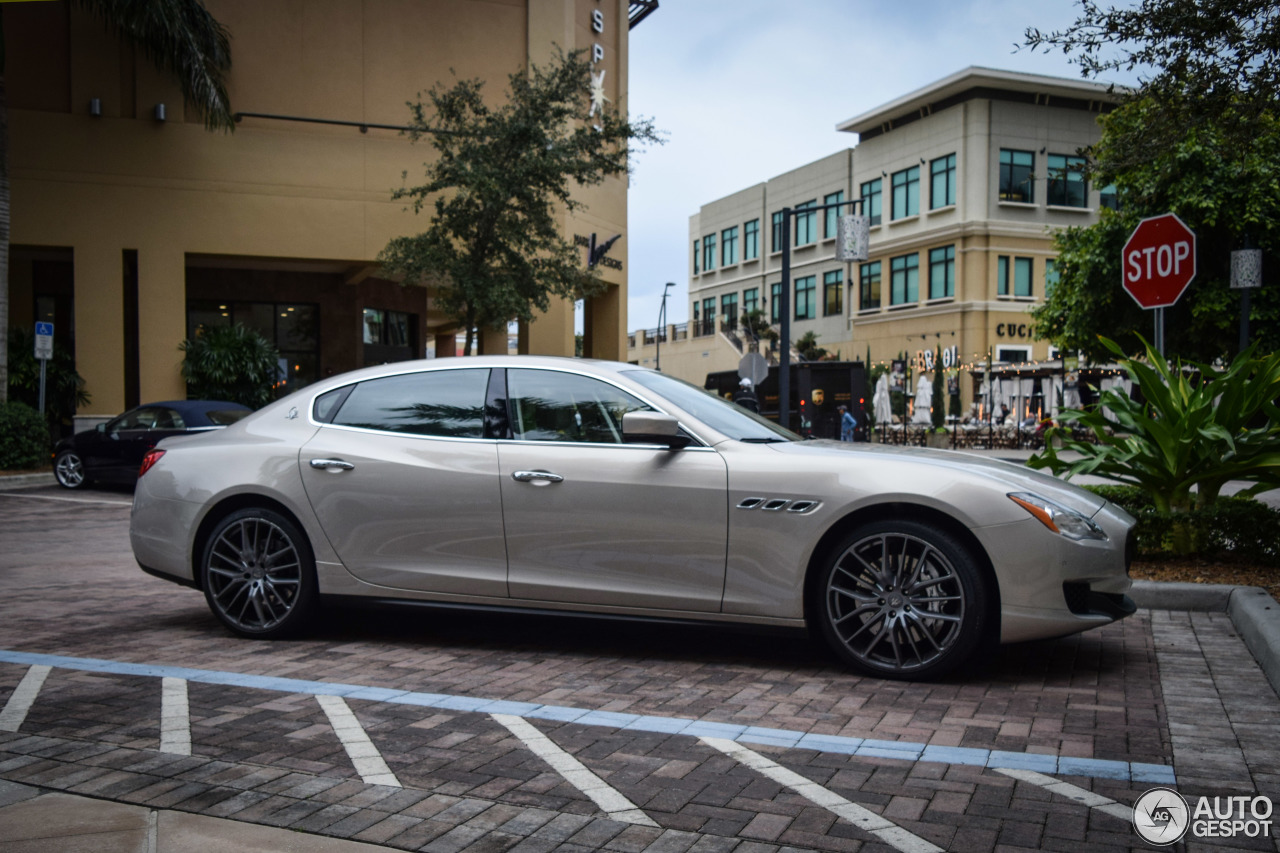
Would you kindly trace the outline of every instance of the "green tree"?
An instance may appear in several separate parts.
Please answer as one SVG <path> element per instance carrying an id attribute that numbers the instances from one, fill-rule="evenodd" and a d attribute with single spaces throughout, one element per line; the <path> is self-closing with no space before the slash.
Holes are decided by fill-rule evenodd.
<path id="1" fill-rule="evenodd" d="M 275 385 L 279 378 L 279 353 L 260 333 L 238 323 L 231 326 L 203 327 L 194 338 L 183 341 L 178 348 L 184 353 L 181 371 L 191 398 L 237 402 L 255 410 L 272 401 Z"/>
<path id="2" fill-rule="evenodd" d="M 451 88 L 433 87 L 424 101 L 411 102 L 411 140 L 428 134 L 438 157 L 426 165 L 426 183 L 397 190 L 392 197 L 411 201 L 415 213 L 430 205 L 434 214 L 425 233 L 392 239 L 379 256 L 380 263 L 407 283 L 436 286 L 441 309 L 466 327 L 465 353 L 471 354 L 475 330 L 503 325 L 513 319 L 532 321 L 536 311 L 547 311 L 552 296 L 577 299 L 599 293 L 605 286 L 594 268 L 584 267 L 580 250 L 562 235 L 563 214 L 584 207 L 571 193 L 579 186 L 597 185 L 609 177 L 626 175 L 632 143 L 662 141 L 648 120 L 632 122 L 607 103 L 592 100 L 592 71 L 579 51 L 555 57 L 549 65 L 511 74 L 506 102 L 496 108 L 484 102 L 482 80 L 459 81 Z"/>
<path id="3" fill-rule="evenodd" d="M 52 359 L 47 362 L 45 370 L 46 398 L 46 419 L 55 430 L 70 425 L 78 407 L 87 404 L 90 398 L 83 379 L 76 370 L 74 356 L 69 347 L 60 342 L 55 342 Z M 35 409 L 39 401 L 40 363 L 34 356 L 34 334 L 28 329 L 16 327 L 9 331 L 8 348 L 8 400 L 21 402 Z"/>
<path id="4" fill-rule="evenodd" d="M 73 0 L 73 5 L 88 10 L 125 43 L 139 50 L 153 65 L 180 85 L 187 105 L 202 117 L 208 129 L 233 131 L 234 123 L 224 82 L 231 63 L 230 36 L 199 0 Z M 10 209 L 8 121 L 5 73 L 3 9 L 0 5 L 0 403 L 6 399 L 8 386 L 7 335 L 9 320 L 8 267 L 9 263 Z"/>
<path id="5" fill-rule="evenodd" d="M 1125 356 L 1117 343 L 1103 340 L 1141 391 L 1142 402 L 1115 388 L 1102 394 L 1098 406 L 1085 410 L 1060 410 L 1059 420 L 1088 428 L 1096 443 L 1073 439 L 1069 430 L 1052 429 L 1049 436 L 1062 435 L 1064 449 L 1080 455 L 1074 462 L 1060 458 L 1049 440 L 1044 451 L 1027 462 L 1031 468 L 1047 468 L 1056 475 L 1097 474 L 1122 484 L 1137 486 L 1149 494 L 1160 516 L 1184 516 L 1193 508 L 1203 509 L 1214 505 L 1228 480 L 1242 480 L 1254 484 L 1241 493 L 1248 496 L 1280 486 L 1280 369 L 1280 352 L 1258 357 L 1256 345 L 1236 357 L 1224 370 L 1202 363 L 1168 362 L 1143 340 L 1146 355 L 1142 360 Z M 1178 523 L 1173 526 L 1174 551 L 1185 554 L 1199 549 L 1190 525 Z"/>
<path id="6" fill-rule="evenodd" d="M 939 428 L 945 424 L 946 408 L 944 393 L 945 389 L 944 372 L 940 345 L 936 348 L 932 381 L 932 405 L 931 414 L 933 428 Z"/>

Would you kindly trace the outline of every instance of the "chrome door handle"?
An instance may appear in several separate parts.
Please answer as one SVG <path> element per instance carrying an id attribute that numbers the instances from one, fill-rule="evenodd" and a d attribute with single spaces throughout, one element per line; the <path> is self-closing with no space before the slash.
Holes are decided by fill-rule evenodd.
<path id="1" fill-rule="evenodd" d="M 519 482 L 527 482 L 544 481 L 548 483 L 557 483 L 562 482 L 564 478 L 560 475 L 545 471 L 534 471 L 520 470 L 512 473 L 512 478 Z"/>
<path id="2" fill-rule="evenodd" d="M 342 471 L 353 470 L 355 466 L 352 464 L 340 459 L 332 459 L 316 458 L 310 460 L 310 466 L 315 469 L 324 470 L 331 470 L 336 469 Z"/>

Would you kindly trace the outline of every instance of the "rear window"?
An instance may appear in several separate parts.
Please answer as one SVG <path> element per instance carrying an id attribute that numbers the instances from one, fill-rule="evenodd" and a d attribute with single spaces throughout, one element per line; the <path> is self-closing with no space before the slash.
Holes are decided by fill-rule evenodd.
<path id="1" fill-rule="evenodd" d="M 483 438 L 485 401 L 490 370 L 486 369 L 456 369 L 401 375 L 366 381 L 355 386 L 332 420 L 332 424 L 377 430 L 440 437 Z"/>
<path id="2" fill-rule="evenodd" d="M 211 423 L 220 426 L 226 426 L 234 423 L 250 414 L 250 411 L 241 409 L 235 409 L 233 410 L 216 410 L 208 411 L 206 414 Z"/>

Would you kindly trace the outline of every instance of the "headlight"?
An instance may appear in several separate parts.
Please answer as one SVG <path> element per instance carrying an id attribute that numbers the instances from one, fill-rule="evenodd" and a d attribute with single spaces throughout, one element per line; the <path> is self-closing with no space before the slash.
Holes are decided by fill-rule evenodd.
<path id="1" fill-rule="evenodd" d="M 1062 506 L 1033 493 L 1010 493 L 1008 497 L 1027 511 L 1050 530 L 1073 540 L 1104 540 L 1108 538 L 1104 530 L 1089 518 L 1078 512 Z"/>

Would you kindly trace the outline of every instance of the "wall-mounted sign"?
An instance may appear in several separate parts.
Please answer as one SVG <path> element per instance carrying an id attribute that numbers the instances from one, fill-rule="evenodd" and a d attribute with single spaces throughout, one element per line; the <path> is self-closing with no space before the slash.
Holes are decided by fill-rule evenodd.
<path id="1" fill-rule="evenodd" d="M 587 248 L 587 267 L 591 268 L 598 265 L 619 271 L 623 270 L 623 262 L 606 256 L 608 252 L 616 241 L 621 238 L 621 234 L 616 235 L 603 242 L 597 243 L 597 234 L 593 233 L 589 236 L 575 235 L 575 244 Z"/>
<path id="2" fill-rule="evenodd" d="M 1034 324 L 1029 324 L 1002 323 L 997 325 L 996 330 L 997 337 L 1006 338 L 1029 339 L 1034 333 Z"/>

